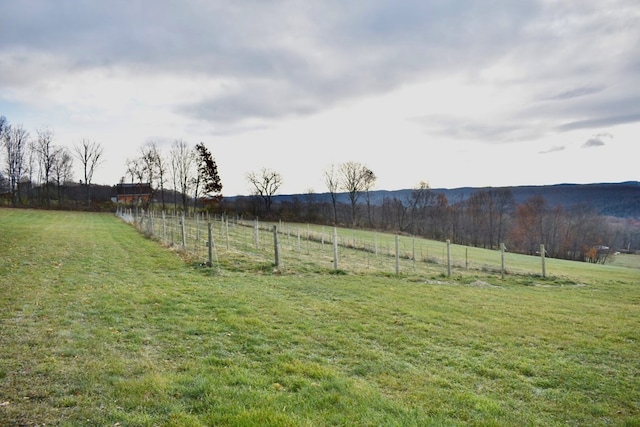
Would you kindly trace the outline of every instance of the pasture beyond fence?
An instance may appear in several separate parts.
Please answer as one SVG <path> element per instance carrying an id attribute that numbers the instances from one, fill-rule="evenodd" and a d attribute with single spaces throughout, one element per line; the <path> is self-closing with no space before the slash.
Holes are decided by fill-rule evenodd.
<path id="1" fill-rule="evenodd" d="M 133 209 L 118 208 L 116 215 L 148 236 L 161 242 L 165 245 L 183 251 L 199 262 L 219 270 L 223 266 L 234 268 L 243 259 L 260 268 L 271 266 L 277 271 L 282 272 L 302 270 L 351 272 L 356 273 L 408 274 L 421 276 L 448 275 L 460 270 L 478 270 L 503 276 L 507 274 L 522 274 L 546 276 L 548 263 L 544 256 L 544 245 L 541 245 L 540 257 L 509 253 L 502 243 L 500 251 L 469 247 L 409 236 L 328 226 L 291 224 L 280 221 L 275 223 L 202 213 L 186 215 L 140 210 L 137 214 Z"/>

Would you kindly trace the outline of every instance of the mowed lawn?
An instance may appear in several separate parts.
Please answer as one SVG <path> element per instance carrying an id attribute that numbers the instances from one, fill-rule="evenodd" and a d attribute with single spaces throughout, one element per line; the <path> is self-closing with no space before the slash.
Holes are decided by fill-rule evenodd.
<path id="1" fill-rule="evenodd" d="M 279 275 L 266 268 L 211 271 L 186 260 L 108 214 L 0 209 L 0 425 L 183 426 L 389 426 L 640 425 L 640 270 L 630 268 L 621 273 L 571 281 L 569 271 L 561 281 L 538 277 L 534 286 L 516 276 L 481 275 L 428 278 L 357 274 L 288 273 Z"/>

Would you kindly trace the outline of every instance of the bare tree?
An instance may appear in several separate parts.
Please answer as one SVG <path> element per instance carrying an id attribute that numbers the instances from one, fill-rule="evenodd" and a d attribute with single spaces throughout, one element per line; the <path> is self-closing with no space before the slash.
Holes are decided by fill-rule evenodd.
<path id="1" fill-rule="evenodd" d="M 452 237 L 450 232 L 451 230 L 452 215 L 448 200 L 444 193 L 440 193 L 435 196 L 435 200 L 432 207 L 429 210 L 429 231 L 426 236 L 437 239 L 445 239 L 448 237 Z"/>
<path id="2" fill-rule="evenodd" d="M 489 224 L 489 234 L 488 239 L 490 248 L 498 247 L 503 239 L 505 231 L 505 224 L 507 220 L 507 215 L 510 210 L 513 209 L 515 204 L 512 191 L 508 188 L 500 188 L 496 189 L 489 189 L 488 191 L 489 203 L 487 212 Z"/>
<path id="3" fill-rule="evenodd" d="M 357 203 L 362 194 L 369 189 L 373 182 L 375 182 L 375 176 L 372 171 L 362 164 L 357 162 L 348 162 L 340 165 L 341 186 L 347 192 L 351 203 L 352 225 L 355 226 L 357 222 Z"/>
<path id="4" fill-rule="evenodd" d="M 103 160 L 103 147 L 98 143 L 85 138 L 81 140 L 79 144 L 75 145 L 73 149 L 75 155 L 81 162 L 83 169 L 84 183 L 86 187 L 86 198 L 87 206 L 90 206 L 90 187 L 96 170 Z"/>
<path id="5" fill-rule="evenodd" d="M 57 198 L 60 204 L 63 197 L 63 193 L 62 191 L 64 184 L 72 179 L 72 173 L 73 159 L 70 153 L 64 146 L 55 150 L 54 161 L 52 168 L 52 174 L 56 184 L 57 192 Z"/>
<path id="6" fill-rule="evenodd" d="M 21 187 L 26 189 L 27 194 L 26 199 L 29 203 L 33 201 L 33 197 L 32 192 L 37 179 L 34 179 L 34 174 L 39 171 L 37 167 L 38 161 L 36 147 L 36 143 L 30 138 L 26 147 L 25 160 L 23 168 L 23 173 L 21 177 L 20 184 Z M 38 177 L 41 182 L 41 176 Z"/>
<path id="7" fill-rule="evenodd" d="M 369 227 L 373 226 L 372 216 L 371 201 L 371 191 L 375 187 L 375 183 L 377 178 L 373 172 L 367 168 L 364 172 L 364 181 L 363 185 L 366 198 L 367 208 L 367 212 Z"/>
<path id="8" fill-rule="evenodd" d="M 382 210 L 382 226 L 386 229 L 390 229 L 401 232 L 406 230 L 408 225 L 406 221 L 407 215 L 407 208 L 404 204 L 403 201 L 396 197 L 384 197 L 381 208 Z"/>
<path id="9" fill-rule="evenodd" d="M 489 203 L 489 199 L 487 191 L 483 189 L 479 189 L 470 195 L 465 203 L 464 210 L 466 217 L 465 226 L 466 224 L 467 243 L 477 247 L 482 246 L 487 248 L 487 240 L 489 233 L 489 216 L 487 215 Z"/>
<path id="10" fill-rule="evenodd" d="M 263 168 L 259 174 L 255 172 L 251 172 L 247 174 L 247 179 L 250 184 L 252 184 L 255 190 L 255 194 L 259 195 L 265 203 L 267 216 L 270 213 L 273 197 L 282 184 L 283 180 L 280 174 L 272 170 Z"/>
<path id="11" fill-rule="evenodd" d="M 425 181 L 421 181 L 414 189 L 412 189 L 407 201 L 408 208 L 410 209 L 410 223 L 411 231 L 414 235 L 419 234 L 425 235 L 426 231 L 427 208 L 431 205 L 434 195 L 430 188 L 429 184 Z"/>
<path id="12" fill-rule="evenodd" d="M 127 159 L 126 163 L 127 173 L 131 180 L 131 204 L 135 205 L 136 211 L 136 218 L 138 213 L 139 202 L 140 198 L 136 196 L 136 182 L 141 183 L 142 179 L 142 167 L 140 159 Z"/>
<path id="13" fill-rule="evenodd" d="M 15 126 L 5 125 L 6 129 L 4 133 L 3 143 L 6 156 L 6 175 L 9 182 L 9 189 L 11 196 L 13 206 L 16 206 L 21 198 L 21 180 L 23 172 L 26 152 L 29 140 L 29 134 L 21 125 Z"/>
<path id="14" fill-rule="evenodd" d="M 530 254 L 534 254 L 538 249 L 540 243 L 545 243 L 544 220 L 548 210 L 547 204 L 544 198 L 540 195 L 534 195 L 521 204 L 516 207 L 516 212 L 515 225 L 512 231 L 512 241 L 520 252 Z"/>
<path id="15" fill-rule="evenodd" d="M 155 142 L 151 142 L 149 145 L 149 150 L 153 155 L 155 159 L 156 163 L 156 175 L 158 186 L 160 190 L 160 194 L 162 206 L 162 210 L 165 211 L 165 183 L 167 171 L 167 167 L 166 162 Z"/>
<path id="16" fill-rule="evenodd" d="M 190 189 L 195 175 L 194 169 L 195 165 L 195 152 L 188 146 L 187 142 L 180 139 L 174 141 L 170 152 L 171 164 L 171 170 L 174 188 L 181 193 L 183 210 L 186 214 L 188 207 L 188 201 Z"/>
<path id="17" fill-rule="evenodd" d="M 328 189 L 331 198 L 333 210 L 333 224 L 336 225 L 338 221 L 337 220 L 337 193 L 339 186 L 339 178 L 335 169 L 335 165 L 332 164 L 329 169 L 324 171 L 324 181 Z"/>
<path id="18" fill-rule="evenodd" d="M 51 205 L 50 185 L 52 176 L 53 169 L 56 159 L 57 151 L 53 145 L 53 139 L 54 135 L 52 131 L 46 128 L 37 131 L 37 139 L 35 149 L 38 159 L 42 181 L 42 185 L 47 206 Z"/>
<path id="19" fill-rule="evenodd" d="M 155 144 L 156 143 L 149 143 L 142 146 L 139 160 L 140 164 L 138 168 L 140 175 L 140 181 L 148 182 L 150 194 L 149 198 L 145 205 L 145 209 L 151 203 L 154 197 L 155 190 L 154 189 L 154 184 L 159 178 L 161 190 L 162 192 L 164 186 L 163 177 L 164 171 L 161 171 L 161 162 L 160 155 Z M 164 203 L 163 205 L 163 211 L 164 209 Z"/>

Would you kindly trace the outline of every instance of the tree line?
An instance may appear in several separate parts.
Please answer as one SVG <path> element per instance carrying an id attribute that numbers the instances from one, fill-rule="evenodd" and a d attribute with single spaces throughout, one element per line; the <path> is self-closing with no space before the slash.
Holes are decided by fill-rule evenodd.
<path id="1" fill-rule="evenodd" d="M 162 209 L 166 209 L 166 197 L 170 194 L 174 209 L 207 209 L 215 213 L 292 221 L 301 221 L 331 225 L 342 225 L 402 233 L 438 240 L 450 240 L 459 244 L 494 249 L 505 243 L 509 251 L 536 255 L 542 242 L 549 257 L 594 262 L 604 262 L 611 256 L 612 248 L 631 248 L 631 242 L 640 241 L 640 223 L 632 221 L 614 223 L 584 204 L 568 208 L 548 205 L 542 196 L 535 196 L 517 205 L 509 188 L 480 189 L 462 200 L 449 200 L 444 194 L 434 192 L 424 180 L 409 192 L 407 198 L 385 197 L 381 202 L 373 203 L 371 197 L 377 178 L 375 173 L 365 164 L 353 161 L 331 165 L 322 173 L 329 198 L 323 198 L 311 191 L 278 203 L 276 196 L 283 182 L 282 174 L 268 168 L 245 174 L 251 195 L 226 199 L 222 198 L 222 186 L 215 161 L 203 143 L 192 146 L 182 140 L 175 140 L 165 159 L 153 142 L 142 146 L 140 157 L 127 161 L 131 182 L 150 182 L 158 192 L 155 199 Z M 166 191 L 168 176 L 170 192 Z"/>
<path id="2" fill-rule="evenodd" d="M 15 207 L 21 206 L 68 207 L 77 202 L 82 202 L 88 207 L 91 202 L 91 190 L 94 173 L 103 160 L 103 146 L 85 137 L 70 149 L 64 146 L 54 144 L 54 132 L 47 128 L 38 129 L 33 136 L 22 125 L 10 124 L 5 116 L 0 116 L 0 192 L 0 197 L 5 203 Z M 73 180 L 73 172 L 74 160 L 79 161 L 82 167 L 83 177 L 77 185 Z M 76 191 L 80 186 L 83 196 Z"/>
<path id="3" fill-rule="evenodd" d="M 183 211 L 217 203 L 222 197 L 222 183 L 218 173 L 217 164 L 209 149 L 201 142 L 193 146 L 181 139 L 176 139 L 170 148 L 168 155 L 164 155 L 156 142 L 150 142 L 142 146 L 138 156 L 127 160 L 126 167 L 127 177 L 123 176 L 120 183 L 130 182 L 132 189 L 137 184 L 150 184 L 151 195 L 143 202 L 145 208 L 155 200 L 162 210 L 166 210 L 168 204 L 173 204 L 175 211 L 179 208 Z"/>
<path id="4" fill-rule="evenodd" d="M 193 145 L 181 139 L 176 139 L 165 154 L 154 141 L 142 145 L 137 156 L 126 161 L 120 184 L 140 185 L 147 184 L 152 194 L 147 199 L 134 202 L 135 207 L 150 208 L 152 202 L 158 209 L 190 210 L 207 209 L 215 213 L 366 228 L 402 233 L 439 240 L 449 239 L 455 243 L 494 249 L 505 243 L 508 250 L 521 253 L 535 254 L 543 242 L 548 256 L 592 262 L 604 262 L 610 254 L 611 248 L 632 250 L 632 242 L 640 242 L 640 223 L 634 220 L 614 221 L 595 212 L 586 203 L 571 207 L 551 206 L 539 195 L 517 205 L 509 188 L 481 189 L 461 200 L 448 200 L 445 194 L 433 192 L 426 182 L 421 182 L 404 197 L 386 197 L 373 203 L 371 195 L 377 179 L 375 173 L 364 164 L 353 161 L 331 165 L 322 173 L 328 197 L 322 197 L 312 191 L 278 202 L 276 196 L 283 183 L 282 174 L 267 168 L 245 174 L 251 196 L 226 199 L 222 197 L 222 183 L 214 157 L 203 142 Z M 92 185 L 93 175 L 103 160 L 103 146 L 87 138 L 69 148 L 54 144 L 54 133 L 46 128 L 37 130 L 33 136 L 23 126 L 10 124 L 5 117 L 0 117 L 0 162 L 0 197 L 11 206 L 74 207 L 70 202 L 91 206 L 92 194 L 101 187 Z M 83 174 L 78 184 L 73 180 L 73 161 L 80 162 Z M 103 191 L 94 200 L 108 205 L 113 192 Z"/>
<path id="5" fill-rule="evenodd" d="M 556 258 L 603 263 L 617 251 L 636 249 L 632 242 L 640 242 L 640 221 L 631 219 L 614 219 L 600 215 L 585 203 L 569 207 L 549 205 L 542 196 L 534 196 L 517 205 L 510 188 L 493 188 L 479 189 L 463 199 L 450 201 L 445 194 L 432 191 L 426 182 L 421 182 L 404 198 L 384 196 L 381 202 L 372 203 L 370 197 L 376 175 L 364 165 L 355 161 L 329 167 L 325 174 L 328 197 L 311 192 L 288 198 L 272 205 L 269 212 L 249 197 L 245 197 L 223 200 L 217 208 L 219 211 L 247 215 L 265 216 L 295 222 L 308 222 L 332 225 L 344 225 L 395 232 L 443 241 L 447 239 L 459 244 L 498 250 L 503 242 L 509 251 L 534 255 L 539 252 L 541 243 L 545 245 L 546 255 Z"/>

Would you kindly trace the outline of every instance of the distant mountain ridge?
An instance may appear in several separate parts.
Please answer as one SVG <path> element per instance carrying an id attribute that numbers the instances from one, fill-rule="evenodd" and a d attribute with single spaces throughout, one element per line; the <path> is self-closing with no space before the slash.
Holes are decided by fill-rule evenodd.
<path id="1" fill-rule="evenodd" d="M 561 184 L 537 186 L 487 187 L 467 187 L 448 189 L 440 188 L 430 189 L 434 194 L 445 194 L 451 206 L 465 200 L 476 191 L 501 188 L 507 188 L 511 190 L 516 204 L 521 204 L 531 197 L 539 195 L 543 197 L 549 206 L 554 207 L 559 205 L 566 208 L 583 203 L 591 207 L 597 212 L 603 215 L 625 218 L 640 218 L 640 181 L 628 181 L 617 183 L 572 184 Z M 371 203 L 375 205 L 381 205 L 385 199 L 396 198 L 405 202 L 409 200 L 412 189 L 403 189 L 401 190 L 374 190 L 369 193 Z M 302 201 L 311 199 L 315 202 L 331 202 L 330 193 L 315 193 L 311 194 L 279 195 L 274 197 L 274 203 L 292 202 L 296 199 Z M 341 203 L 349 203 L 348 193 L 338 193 L 337 200 Z M 364 196 L 360 198 L 359 203 L 365 203 Z"/>

